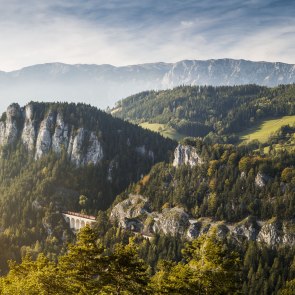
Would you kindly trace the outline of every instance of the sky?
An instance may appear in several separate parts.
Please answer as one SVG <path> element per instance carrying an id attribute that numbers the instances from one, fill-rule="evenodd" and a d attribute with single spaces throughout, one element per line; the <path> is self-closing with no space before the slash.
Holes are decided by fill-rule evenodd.
<path id="1" fill-rule="evenodd" d="M 239 58 L 257 61 L 277 61 L 295 64 L 295 0 L 274 1 L 270 0 L 219 0 L 215 1 L 205 0 L 89 0 L 0 0 L 0 71 L 10 71 L 34 64 L 57 62 L 76 64 L 112 64 L 117 66 L 153 62 L 174 62 L 185 59 Z"/>

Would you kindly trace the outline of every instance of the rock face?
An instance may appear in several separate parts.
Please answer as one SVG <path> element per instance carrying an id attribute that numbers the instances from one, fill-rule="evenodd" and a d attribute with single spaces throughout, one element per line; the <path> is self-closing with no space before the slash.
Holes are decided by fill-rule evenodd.
<path id="1" fill-rule="evenodd" d="M 90 132 L 89 143 L 87 150 L 85 159 L 84 164 L 92 163 L 92 164 L 96 165 L 103 157 L 103 151 L 102 146 L 98 139 L 97 135 L 93 132 Z"/>
<path id="2" fill-rule="evenodd" d="M 183 208 L 175 207 L 174 208 L 168 209 L 164 209 L 161 215 L 160 213 L 156 219 L 155 217 L 155 222 L 153 228 L 154 232 L 161 232 L 166 235 L 176 236 L 179 235 L 183 235 L 185 232 L 189 224 L 189 217 L 187 213 L 185 212 Z"/>
<path id="3" fill-rule="evenodd" d="M 274 219 L 267 222 L 262 226 L 257 239 L 260 243 L 261 242 L 265 243 L 269 245 L 276 245 L 281 243 L 283 239 L 284 235 L 284 233 L 282 230 L 282 225 L 278 220 Z"/>
<path id="4" fill-rule="evenodd" d="M 232 228 L 232 234 L 236 239 L 240 240 L 240 238 L 245 238 L 248 240 L 256 240 L 257 237 L 259 232 L 259 228 L 260 228 L 255 219 L 246 218 L 246 219 L 236 225 Z"/>
<path id="5" fill-rule="evenodd" d="M 258 172 L 255 178 L 255 182 L 256 186 L 261 187 L 261 188 L 264 187 L 269 179 L 270 178 L 266 175 L 260 172 Z"/>
<path id="6" fill-rule="evenodd" d="M 18 104 L 13 104 L 8 107 L 6 113 L 6 120 L 1 122 L 0 123 L 0 145 L 11 144 L 13 144 L 16 140 L 19 132 L 18 127 L 18 125 L 21 119 L 21 112 L 20 108 Z"/>
<path id="7" fill-rule="evenodd" d="M 33 106 L 30 104 L 26 106 L 24 111 L 25 115 L 24 128 L 23 126 L 22 137 L 22 141 L 29 151 L 30 152 L 32 152 L 33 151 L 35 146 L 36 136 L 35 123 L 33 119 Z"/>
<path id="8" fill-rule="evenodd" d="M 187 231 L 187 235 L 188 239 L 193 239 L 201 235 L 201 233 L 202 223 L 200 222 L 193 222 L 195 223 L 191 223 Z"/>
<path id="9" fill-rule="evenodd" d="M 62 150 L 62 148 L 66 148 L 68 146 L 69 140 L 69 128 L 67 124 L 65 124 L 63 117 L 59 112 L 57 115 L 56 122 L 55 131 L 52 138 L 52 148 L 56 153 L 60 153 Z"/>
<path id="10" fill-rule="evenodd" d="M 37 137 L 36 148 L 35 158 L 36 160 L 40 158 L 49 152 L 51 147 L 52 139 L 51 133 L 53 128 L 54 128 L 54 115 L 51 111 L 47 116 L 41 123 L 38 135 Z"/>
<path id="11" fill-rule="evenodd" d="M 8 107 L 4 117 L 0 123 L 0 146 L 8 145 L 15 143 L 18 138 L 33 156 L 36 161 L 48 153 L 52 150 L 57 153 L 61 153 L 63 149 L 66 151 L 70 160 L 77 166 L 83 166 L 89 164 L 97 165 L 103 158 L 104 154 L 102 144 L 94 131 L 81 128 L 76 129 L 65 122 L 61 112 L 50 110 L 44 115 L 44 118 L 38 121 L 34 118 L 38 115 L 34 111 L 34 105 L 30 104 L 21 109 L 18 104 L 14 104 Z"/>
<path id="12" fill-rule="evenodd" d="M 134 230 L 138 231 L 141 228 L 143 228 L 143 225 L 139 219 L 143 215 L 148 214 L 148 204 L 147 199 L 139 195 L 130 195 L 129 198 L 117 204 L 112 210 L 110 216 L 110 220 L 113 222 L 117 222 L 122 228 Z"/>
<path id="13" fill-rule="evenodd" d="M 195 148 L 191 146 L 183 145 L 179 144 L 176 148 L 174 153 L 174 157 L 173 166 L 176 167 L 177 167 L 184 164 L 192 167 L 203 163 L 203 161 L 199 155 L 198 154 Z"/>
<path id="14" fill-rule="evenodd" d="M 271 247 L 277 246 L 283 243 L 291 246 L 295 246 L 295 221 L 284 222 L 274 219 L 264 221 L 260 221 L 253 217 L 249 217 L 237 223 L 232 224 L 221 221 L 215 221 L 209 218 L 190 219 L 188 214 L 182 207 L 167 208 L 162 210 L 162 212 L 151 212 L 149 208 L 149 204 L 147 199 L 140 195 L 130 195 L 127 199 L 117 204 L 112 210 L 110 215 L 110 219 L 113 223 L 117 222 L 120 227 L 151 236 L 157 233 L 173 236 L 181 236 L 186 239 L 191 240 L 199 237 L 209 232 L 214 230 L 219 238 L 229 237 L 238 243 L 242 243 L 244 240 L 255 241 L 266 244 Z"/>

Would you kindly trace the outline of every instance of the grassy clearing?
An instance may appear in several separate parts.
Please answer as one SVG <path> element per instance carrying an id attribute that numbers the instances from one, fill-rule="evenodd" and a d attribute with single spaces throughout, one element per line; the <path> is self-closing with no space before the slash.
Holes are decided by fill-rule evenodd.
<path id="1" fill-rule="evenodd" d="M 143 128 L 148 129 L 152 131 L 160 133 L 163 137 L 171 138 L 172 139 L 178 141 L 185 137 L 185 136 L 179 133 L 174 129 L 164 124 L 143 122 L 145 123 L 141 123 L 140 126 Z"/>
<path id="2" fill-rule="evenodd" d="M 295 116 L 284 116 L 284 117 L 273 119 L 266 120 L 262 122 L 258 125 L 239 134 L 241 141 L 247 142 L 253 140 L 257 140 L 263 143 L 266 142 L 271 134 L 272 133 L 278 130 L 281 126 L 286 125 L 291 125 L 295 124 Z"/>

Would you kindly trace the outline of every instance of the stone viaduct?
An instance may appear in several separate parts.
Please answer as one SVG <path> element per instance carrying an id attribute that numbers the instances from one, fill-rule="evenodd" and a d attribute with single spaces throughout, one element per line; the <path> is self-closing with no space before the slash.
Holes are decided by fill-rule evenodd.
<path id="1" fill-rule="evenodd" d="M 85 215 L 80 213 L 68 211 L 64 211 L 66 212 L 62 212 L 62 214 L 65 220 L 70 226 L 71 229 L 75 231 L 79 231 L 79 230 L 87 225 L 91 225 L 96 222 L 96 220 L 95 216 Z"/>

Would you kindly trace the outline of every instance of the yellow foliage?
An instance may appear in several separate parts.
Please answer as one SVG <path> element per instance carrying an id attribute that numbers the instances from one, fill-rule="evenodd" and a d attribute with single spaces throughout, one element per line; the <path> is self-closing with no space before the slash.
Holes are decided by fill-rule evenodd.
<path id="1" fill-rule="evenodd" d="M 212 190 L 214 190 L 216 188 L 217 184 L 217 180 L 214 178 L 210 180 L 209 184 L 209 188 Z"/>
<path id="2" fill-rule="evenodd" d="M 150 179 L 150 175 L 146 175 L 141 179 L 140 183 L 144 186 L 148 183 Z"/>

